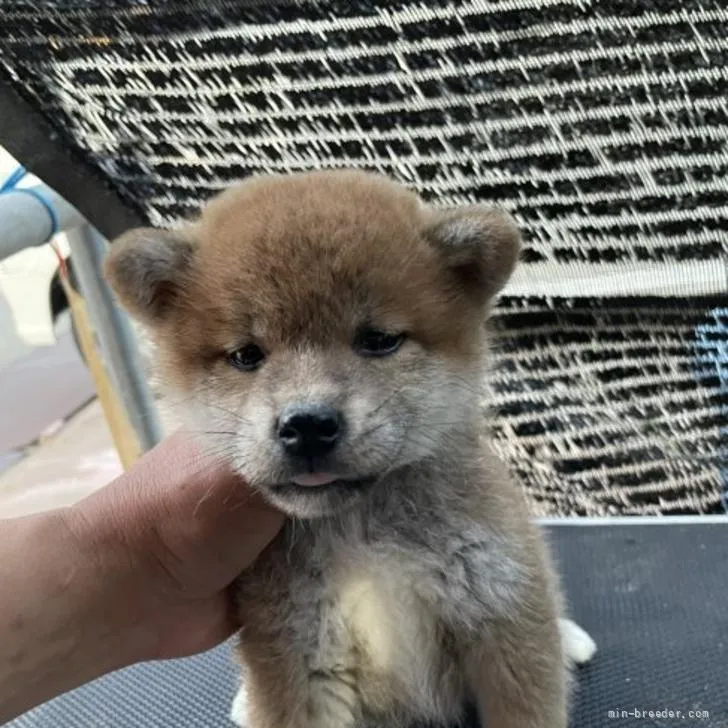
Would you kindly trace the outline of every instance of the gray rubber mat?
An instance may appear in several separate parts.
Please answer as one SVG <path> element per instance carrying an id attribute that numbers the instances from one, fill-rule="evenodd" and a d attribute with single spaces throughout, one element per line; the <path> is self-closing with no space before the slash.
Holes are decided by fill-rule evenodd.
<path id="1" fill-rule="evenodd" d="M 684 726 L 728 727 L 728 693 L 725 682 L 728 659 L 728 525 L 719 524 L 658 525 L 560 526 L 548 529 L 561 569 L 573 616 L 594 635 L 600 649 L 592 664 L 580 670 L 571 726 L 577 728 Z M 236 673 L 229 656 L 229 645 L 192 659 L 136 666 L 106 677 L 40 707 L 10 724 L 14 728 L 173 728 L 232 727 L 226 716 L 236 687 Z"/>

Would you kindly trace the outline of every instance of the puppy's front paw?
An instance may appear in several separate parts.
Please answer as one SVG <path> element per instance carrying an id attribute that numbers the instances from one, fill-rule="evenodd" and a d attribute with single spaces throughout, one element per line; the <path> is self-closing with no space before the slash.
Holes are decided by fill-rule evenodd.
<path id="1" fill-rule="evenodd" d="M 576 665 L 582 665 L 590 661 L 596 652 L 598 646 L 587 632 L 577 624 L 571 620 L 563 618 L 559 620 L 559 626 L 562 642 L 564 654 L 569 662 Z"/>
<path id="2" fill-rule="evenodd" d="M 241 685 L 233 700 L 229 715 L 231 721 L 240 728 L 247 728 L 248 724 L 247 715 L 247 693 L 245 685 Z"/>

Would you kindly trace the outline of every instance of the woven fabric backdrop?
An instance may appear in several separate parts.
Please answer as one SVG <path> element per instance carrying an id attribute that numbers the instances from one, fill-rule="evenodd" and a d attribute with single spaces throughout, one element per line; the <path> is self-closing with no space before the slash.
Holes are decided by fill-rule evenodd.
<path id="1" fill-rule="evenodd" d="M 247 174 L 338 166 L 370 168 L 391 174 L 440 205 L 492 200 L 513 212 L 522 224 L 526 242 L 524 261 L 495 314 L 495 372 L 484 399 L 495 413 L 494 431 L 500 449 L 524 483 L 539 514 L 687 513 L 719 511 L 728 475 L 728 8 L 727 0 L 329 0 L 317 2 L 227 2 L 219 0 L 176 2 L 4 2 L 0 6 L 0 62 L 25 96 L 41 109 L 66 140 L 108 175 L 124 198 L 156 225 L 174 225 L 214 193 Z"/>

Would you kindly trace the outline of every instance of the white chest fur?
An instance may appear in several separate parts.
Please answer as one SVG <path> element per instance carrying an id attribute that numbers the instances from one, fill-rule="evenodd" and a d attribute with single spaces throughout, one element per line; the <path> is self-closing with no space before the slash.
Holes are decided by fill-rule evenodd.
<path id="1" fill-rule="evenodd" d="M 336 581 L 334 608 L 338 613 L 360 673 L 366 676 L 360 688 L 364 702 L 374 709 L 386 710 L 403 701 L 414 711 L 430 716 L 448 712 L 460 703 L 462 697 L 458 686 L 443 684 L 442 677 L 444 657 L 441 642 L 441 627 L 432 604 L 420 592 L 417 566 L 390 554 L 385 556 L 380 553 L 378 558 L 367 559 L 345 572 L 340 572 Z"/>
<path id="2" fill-rule="evenodd" d="M 380 673 L 389 673 L 398 661 L 397 656 L 405 646 L 408 638 L 395 628 L 401 611 L 401 599 L 408 586 L 402 584 L 395 594 L 387 580 L 379 579 L 373 574 L 363 569 L 344 577 L 337 591 L 336 603 L 341 615 L 344 626 L 348 631 L 354 647 L 358 650 L 371 669 Z"/>

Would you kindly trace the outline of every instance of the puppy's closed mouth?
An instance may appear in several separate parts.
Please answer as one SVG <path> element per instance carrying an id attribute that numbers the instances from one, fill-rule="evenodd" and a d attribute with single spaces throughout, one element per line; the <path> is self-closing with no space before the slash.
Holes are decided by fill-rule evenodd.
<path id="1" fill-rule="evenodd" d="M 280 495 L 291 494 L 316 496 L 333 490 L 346 489 L 353 491 L 366 489 L 374 485 L 377 480 L 376 475 L 356 478 L 337 478 L 318 485 L 303 485 L 292 481 L 274 484 L 270 488 Z"/>

